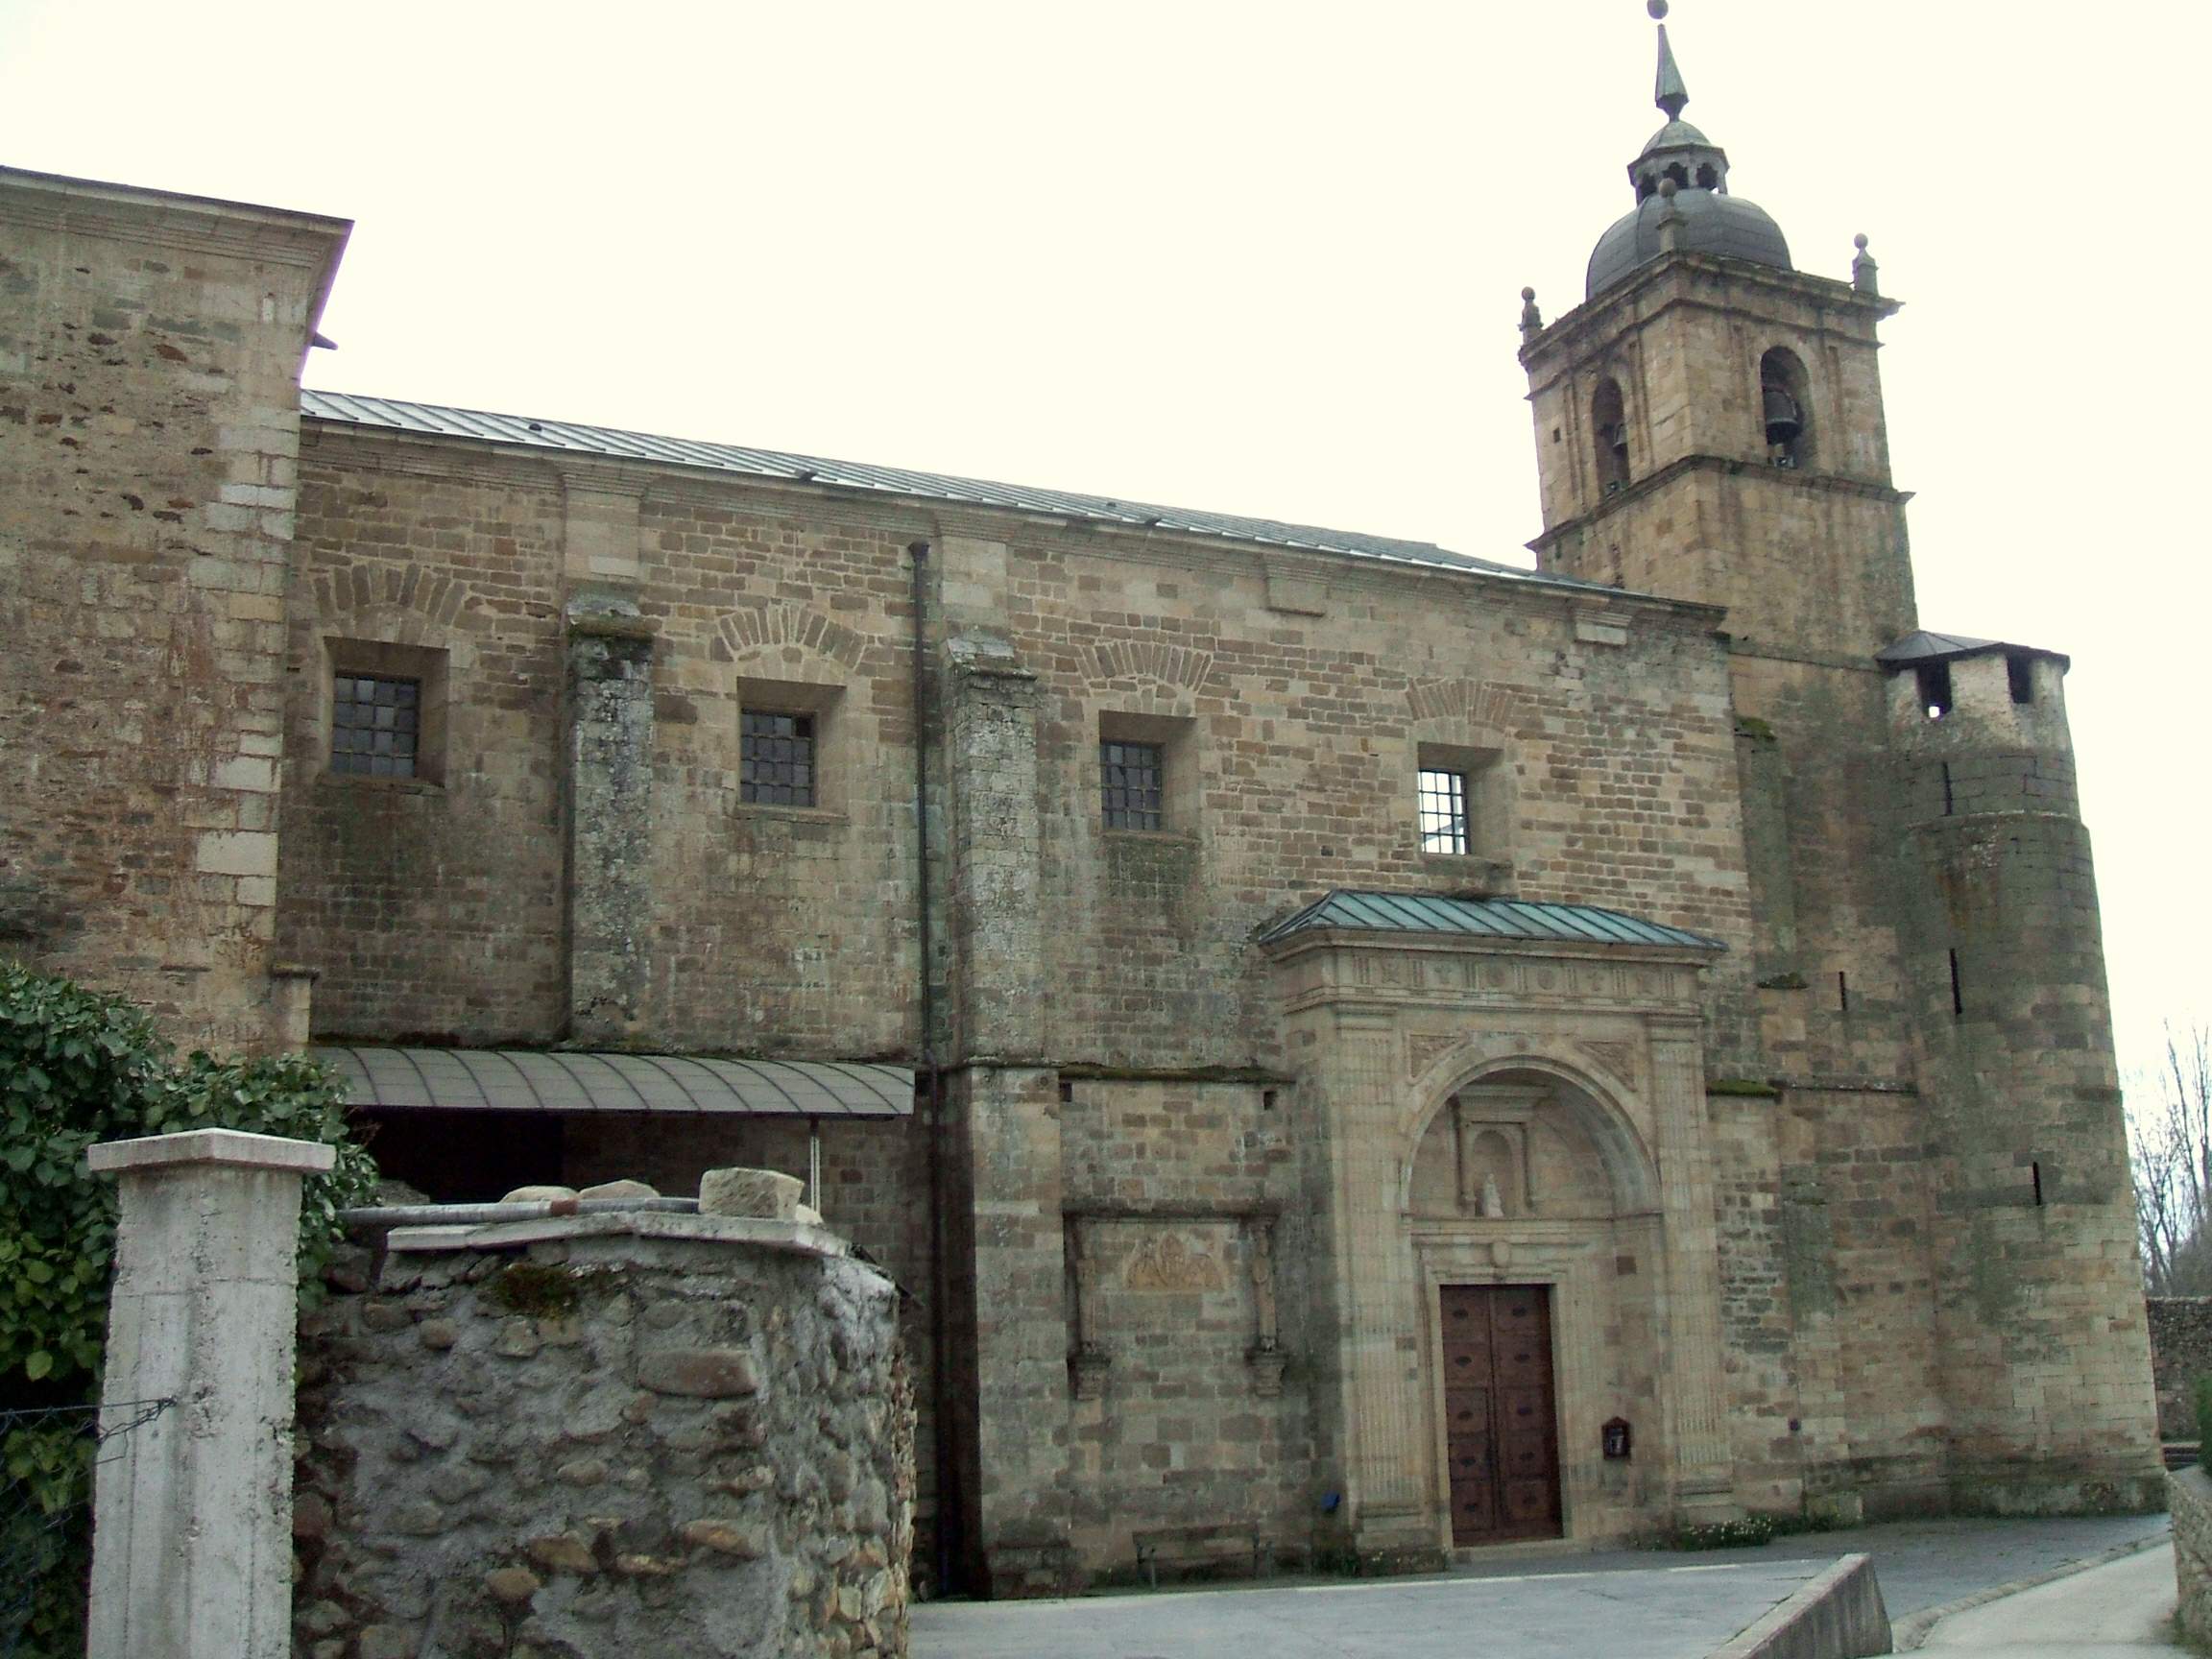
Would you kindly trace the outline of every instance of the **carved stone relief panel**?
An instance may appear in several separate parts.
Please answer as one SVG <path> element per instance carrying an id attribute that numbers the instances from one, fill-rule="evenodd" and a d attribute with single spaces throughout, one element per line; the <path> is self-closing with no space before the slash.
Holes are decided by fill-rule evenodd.
<path id="1" fill-rule="evenodd" d="M 1202 1242 L 1194 1242 L 1179 1228 L 1153 1234 L 1131 1252 L 1125 1261 L 1121 1282 L 1129 1290 L 1155 1291 L 1200 1291 L 1220 1288 L 1223 1284 L 1222 1263 Z"/>
<path id="2" fill-rule="evenodd" d="M 1073 1311 L 1069 1362 L 1072 1391 L 1079 1401 L 1102 1397 L 1118 1348 L 1132 1338 L 1154 1345 L 1197 1319 L 1196 1329 L 1219 1332 L 1239 1304 L 1251 1336 L 1243 1354 L 1256 1394 L 1279 1396 L 1288 1357 L 1281 1340 L 1274 1214 L 1223 1212 L 1176 1213 L 1087 1212 L 1065 1216 L 1070 1308 Z M 1200 1312 L 1138 1313 L 1133 1304 L 1111 1307 L 1122 1295 L 1145 1301 L 1166 1295 L 1201 1297 Z"/>

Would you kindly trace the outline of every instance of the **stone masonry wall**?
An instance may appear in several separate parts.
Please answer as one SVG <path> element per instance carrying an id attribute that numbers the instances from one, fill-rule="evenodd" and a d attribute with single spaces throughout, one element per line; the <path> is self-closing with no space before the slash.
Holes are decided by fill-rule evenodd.
<path id="1" fill-rule="evenodd" d="M 2146 1301 L 2160 1435 L 2165 1440 L 2193 1441 L 2200 1437 L 2195 1411 L 2194 1391 L 2199 1379 L 2212 1379 L 2212 1297 L 2150 1297 Z"/>
<path id="2" fill-rule="evenodd" d="M 1008 520 L 984 542 L 908 509 L 668 473 L 641 485 L 625 590 L 655 634 L 651 918 L 632 1044 L 814 1057 L 911 1053 L 915 1033 L 909 541 L 931 541 L 932 631 L 987 627 L 1037 685 L 1038 856 L 1049 1051 L 1088 1065 L 1193 1067 L 1266 1062 L 1277 1040 L 1267 986 L 1247 947 L 1255 927 L 1335 885 L 1460 891 L 1503 883 L 1527 897 L 1611 904 L 1735 941 L 1750 940 L 1726 670 L 1705 620 L 1621 598 L 1305 556 L 1156 543 Z M 564 524 L 554 460 L 488 454 L 316 422 L 301 493 L 310 561 L 294 601 L 294 750 L 316 774 L 318 639 L 377 633 L 371 613 L 433 610 L 414 631 L 453 659 L 446 784 L 385 792 L 322 777 L 306 792 L 286 882 L 287 948 L 324 971 L 322 1032 L 542 1042 L 560 1035 L 561 877 L 557 837 Z M 1423 855 L 1413 806 L 1422 743 L 1493 753 L 1484 844 L 1465 858 Z M 809 711 L 817 722 L 821 799 L 808 808 L 741 802 L 737 716 L 745 706 Z M 1167 750 L 1169 820 L 1160 832 L 1103 830 L 1097 771 L 1101 723 L 1135 719 Z M 1749 950 L 1715 973 L 1716 1042 L 1741 1051 L 1749 1032 Z"/>
<path id="3" fill-rule="evenodd" d="M 339 221 L 0 170 L 0 947 L 150 1004 L 174 1038 L 220 1048 L 278 1048 L 304 1038 L 304 985 L 270 976 L 276 917 L 284 599 L 292 541 L 301 361 L 347 226 Z"/>
<path id="4" fill-rule="evenodd" d="M 1927 1136 L 1916 1098 L 1906 1093 L 1788 1091 L 1766 1096 L 1715 1095 L 1709 1102 L 1721 1172 L 1718 1188 L 1723 1314 L 1729 1332 L 1733 1433 L 1740 1495 L 1754 1509 L 1804 1512 L 1846 1521 L 1885 1514 L 1940 1510 L 1945 1505 L 1942 1402 L 1937 1387 L 1936 1334 L 1927 1314 L 1933 1292 L 1929 1190 L 1923 1175 Z"/>
<path id="5" fill-rule="evenodd" d="M 541 468 L 516 468 L 496 486 L 456 475 L 409 451 L 390 458 L 385 469 L 334 476 L 310 425 L 304 446 L 300 514 L 300 576 L 291 593 L 280 943 L 286 955 L 319 970 L 314 1025 L 317 1036 L 427 1037 L 484 1045 L 546 1042 L 561 1036 L 566 1011 L 560 758 L 564 661 L 559 557 L 561 500 L 556 480 Z M 437 765 L 419 779 L 363 777 L 327 771 L 329 680 L 335 668 L 402 651 L 394 667 L 443 674 L 445 715 Z"/>
<path id="6" fill-rule="evenodd" d="M 1250 1520 L 1281 1561 L 1304 1554 L 1311 1534 L 1308 1381 L 1314 1361 L 1306 1274 L 1311 1240 L 1296 1197 L 1299 1173 L 1286 1093 L 1238 1084 L 1167 1084 L 1089 1077 L 1068 1082 L 1061 1114 L 1074 1298 L 1082 1343 L 1070 1426 L 1071 1527 L 1080 1552 L 1094 1569 L 1133 1568 L 1135 1533 L 1160 1527 Z M 1170 1165 L 1158 1150 L 1170 1142 L 1178 1153 Z"/>
<path id="7" fill-rule="evenodd" d="M 295 1620 L 300 1650 L 315 1659 L 589 1659 L 615 1653 L 757 1654 L 887 1659 L 903 1653 L 912 1495 L 911 1388 L 896 1329 L 896 1289 L 821 1231 L 780 1223 L 637 1214 L 444 1233 L 421 1250 L 401 1232 L 379 1262 L 359 1251 L 332 1274 L 338 1293 L 301 1322 Z"/>

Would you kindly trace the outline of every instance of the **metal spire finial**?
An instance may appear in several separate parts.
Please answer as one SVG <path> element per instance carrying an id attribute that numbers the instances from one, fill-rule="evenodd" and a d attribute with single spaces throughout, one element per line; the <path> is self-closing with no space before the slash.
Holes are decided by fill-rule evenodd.
<path id="1" fill-rule="evenodd" d="M 1658 24 L 1658 65 L 1655 88 L 1655 102 L 1671 121 L 1678 120 L 1689 100 L 1686 84 L 1671 50 L 1664 21 L 1669 12 L 1668 0 L 1647 0 L 1647 12 Z"/>

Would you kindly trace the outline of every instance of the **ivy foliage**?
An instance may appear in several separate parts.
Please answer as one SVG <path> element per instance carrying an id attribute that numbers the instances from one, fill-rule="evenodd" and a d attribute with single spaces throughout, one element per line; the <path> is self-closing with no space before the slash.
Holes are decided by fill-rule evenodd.
<path id="1" fill-rule="evenodd" d="M 371 1201 L 376 1171 L 367 1152 L 351 1139 L 335 1078 L 321 1065 L 297 1054 L 221 1059 L 197 1051 L 179 1058 L 141 1007 L 0 960 L 0 1411 L 79 1407 L 97 1403 L 117 1211 L 117 1183 L 87 1170 L 85 1150 L 97 1142 L 216 1126 L 325 1142 L 338 1148 L 334 1170 L 304 1182 L 300 1233 L 302 1297 L 320 1295 L 323 1267 L 343 1237 L 337 1211 Z M 91 1438 L 79 1412 L 46 1419 L 18 1417 L 0 1444 L 0 1468 L 19 1505 L 52 1519 L 74 1515 L 69 1545 L 40 1586 L 28 1634 L 32 1652 L 65 1652 L 81 1611 Z"/>

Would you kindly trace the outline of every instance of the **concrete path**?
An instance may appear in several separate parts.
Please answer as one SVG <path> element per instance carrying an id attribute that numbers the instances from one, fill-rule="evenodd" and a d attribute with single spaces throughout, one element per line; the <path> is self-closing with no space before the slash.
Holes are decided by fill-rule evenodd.
<path id="1" fill-rule="evenodd" d="M 1920 1650 L 1973 1659 L 2189 1659 L 2185 1649 L 2171 1645 L 2171 1619 L 2176 1603 L 2174 1551 L 2169 1543 L 1945 1618 L 1935 1625 Z"/>
<path id="2" fill-rule="evenodd" d="M 1893 1620 L 2166 1533 L 2165 1516 L 2053 1521 L 1943 1521 L 1899 1524 L 1786 1539 L 1762 1549 L 1681 1554 L 1628 1551 L 1483 1557 L 1449 1575 L 1402 1580 L 1283 1579 L 1159 1593 L 1121 1591 L 1064 1600 L 989 1603 L 939 1602 L 917 1606 L 912 1618 L 913 1659 L 1449 1659 L 1485 1652 L 1526 1659 L 1701 1659 L 1845 1552 L 1870 1553 Z M 2165 1565 L 2171 1596 L 2171 1555 L 2152 1551 Z M 2134 1647 L 2135 1659 L 2156 1651 Z"/>
<path id="3" fill-rule="evenodd" d="M 1511 1575 L 1317 1582 L 1281 1588 L 1119 1594 L 1076 1599 L 992 1603 L 936 1603 L 915 1608 L 912 1621 L 913 1659 L 1468 1659 L 1469 1654 L 1585 1656 L 1601 1652 L 1608 1659 L 1695 1659 L 1722 1644 L 1822 1569 L 1823 1562 L 1687 1563 L 1646 1556 L 1638 1571 L 1528 1572 Z"/>
<path id="4" fill-rule="evenodd" d="M 2175 1605 L 2175 1545 L 2167 1544 L 2011 1595 L 1942 1620 L 1920 1646 L 1922 1652 L 1957 1653 L 1960 1659 L 2188 1659 L 2188 1650 L 2172 1645 Z"/>

